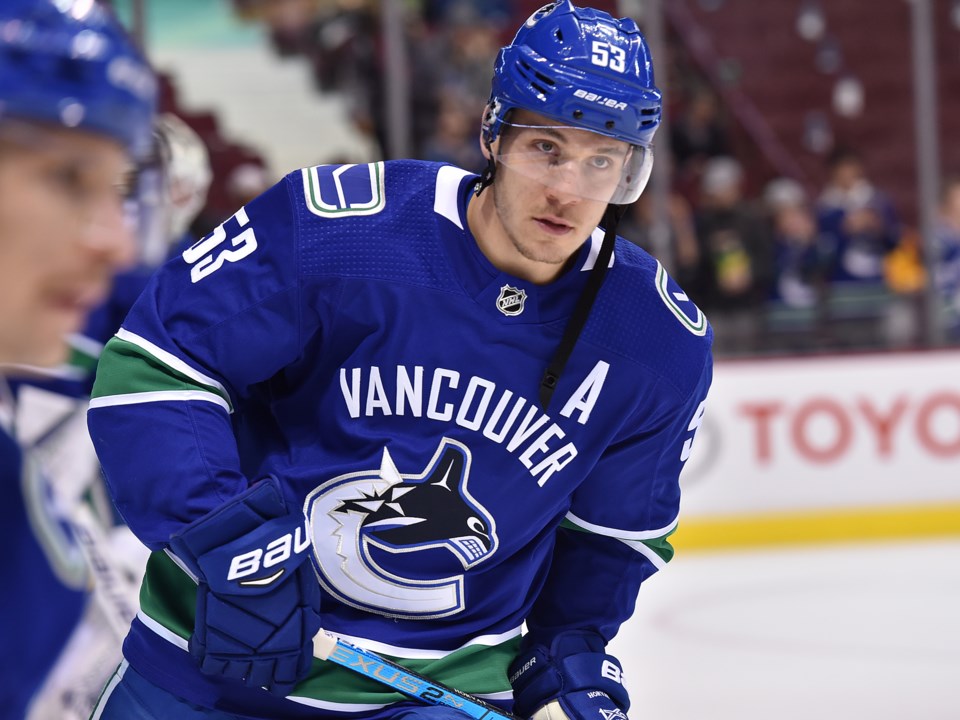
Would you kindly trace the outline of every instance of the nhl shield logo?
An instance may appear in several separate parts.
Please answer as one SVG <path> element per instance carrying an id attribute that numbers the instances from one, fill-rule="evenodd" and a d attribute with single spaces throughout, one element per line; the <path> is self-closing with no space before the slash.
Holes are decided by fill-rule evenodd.
<path id="1" fill-rule="evenodd" d="M 497 302 L 497 307 L 500 312 L 507 316 L 517 316 L 523 312 L 525 300 L 527 296 L 525 291 L 505 284 L 501 289 Z"/>

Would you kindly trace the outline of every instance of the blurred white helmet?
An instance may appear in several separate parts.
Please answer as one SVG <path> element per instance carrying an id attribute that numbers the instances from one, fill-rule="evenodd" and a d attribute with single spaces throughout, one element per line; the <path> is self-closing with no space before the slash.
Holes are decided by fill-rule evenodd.
<path id="1" fill-rule="evenodd" d="M 142 263 L 149 266 L 157 266 L 164 262 L 172 245 L 180 241 L 199 212 L 204 207 L 213 175 L 208 151 L 201 137 L 175 114 L 163 113 L 155 119 L 153 158 L 140 169 L 137 182 L 136 209 Z"/>
<path id="2" fill-rule="evenodd" d="M 208 150 L 198 134 L 176 115 L 165 113 L 159 116 L 156 123 L 159 142 L 164 145 L 167 154 L 166 163 L 168 198 L 171 207 L 170 232 L 174 239 L 180 239 L 206 202 L 208 191 L 213 177 Z"/>

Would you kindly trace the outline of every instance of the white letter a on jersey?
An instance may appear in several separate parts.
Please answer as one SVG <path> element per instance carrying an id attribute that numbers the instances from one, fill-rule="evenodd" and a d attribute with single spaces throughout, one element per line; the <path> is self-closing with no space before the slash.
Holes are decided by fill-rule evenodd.
<path id="1" fill-rule="evenodd" d="M 609 364 L 603 361 L 599 361 L 563 407 L 560 414 L 569 418 L 575 410 L 580 410 L 580 415 L 577 420 L 581 424 L 585 424 L 588 420 L 591 412 L 599 396 L 609 369 Z"/>

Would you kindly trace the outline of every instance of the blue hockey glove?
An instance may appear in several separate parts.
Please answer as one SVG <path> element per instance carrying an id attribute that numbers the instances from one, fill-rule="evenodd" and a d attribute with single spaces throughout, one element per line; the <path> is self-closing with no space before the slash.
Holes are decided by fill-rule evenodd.
<path id="1" fill-rule="evenodd" d="M 514 690 L 514 715 L 540 720 L 625 720 L 630 701 L 623 683 L 623 672 L 618 659 L 606 654 L 603 639 L 592 633 L 572 631 L 561 634 L 552 640 L 549 646 L 535 645 L 520 653 L 509 669 L 509 678 Z"/>
<path id="2" fill-rule="evenodd" d="M 312 661 L 312 639 L 320 627 L 320 589 L 309 555 L 310 542 L 302 513 L 288 513 L 276 480 L 271 478 L 258 483 L 171 537 L 170 550 L 199 578 L 194 632 L 188 648 L 204 673 L 234 678 L 251 687 L 263 687 L 271 692 L 285 696 L 308 671 Z"/>

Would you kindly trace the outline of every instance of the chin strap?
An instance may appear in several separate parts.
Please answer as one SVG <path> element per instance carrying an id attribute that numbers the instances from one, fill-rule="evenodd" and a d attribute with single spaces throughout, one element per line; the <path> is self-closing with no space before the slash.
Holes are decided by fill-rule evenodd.
<path id="1" fill-rule="evenodd" d="M 546 412 L 565 366 L 586 323 L 608 268 L 613 251 L 618 225 L 628 206 L 611 204 L 607 206 L 602 222 L 605 232 L 595 263 L 565 328 L 559 345 L 548 365 L 540 384 L 539 399 L 542 410 Z"/>
<path id="2" fill-rule="evenodd" d="M 487 151 L 487 162 L 486 166 L 482 172 L 479 179 L 475 185 L 474 192 L 474 196 L 479 196 L 485 188 L 492 184 L 496 173 L 496 163 L 490 141 L 483 140 Z"/>

